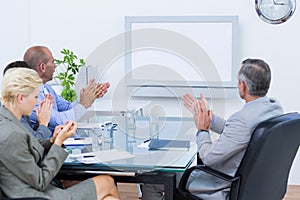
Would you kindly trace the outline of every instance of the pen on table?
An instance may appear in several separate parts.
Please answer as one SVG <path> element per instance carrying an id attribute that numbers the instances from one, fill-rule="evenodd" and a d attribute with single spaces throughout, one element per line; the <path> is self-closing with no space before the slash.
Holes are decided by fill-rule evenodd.
<path id="1" fill-rule="evenodd" d="M 83 158 L 87 158 L 96 157 L 93 155 L 87 155 L 83 156 Z"/>
<path id="2" fill-rule="evenodd" d="M 70 157 L 72 159 L 88 158 L 97 157 L 94 155 L 89 155 L 75 154 L 71 154 Z"/>
<path id="3" fill-rule="evenodd" d="M 74 138 L 74 140 L 85 140 L 87 138 L 82 137 L 84 138 Z"/>
<path id="4" fill-rule="evenodd" d="M 143 142 L 146 143 L 150 141 L 152 139 L 148 139 Z"/>

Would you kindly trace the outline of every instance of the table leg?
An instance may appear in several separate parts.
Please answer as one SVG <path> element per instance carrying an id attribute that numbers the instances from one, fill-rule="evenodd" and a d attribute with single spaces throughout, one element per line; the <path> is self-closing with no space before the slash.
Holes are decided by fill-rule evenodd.
<path id="1" fill-rule="evenodd" d="M 172 176 L 167 179 L 166 180 L 164 185 L 165 189 L 165 200 L 173 200 L 175 195 L 176 187 L 176 173 L 174 173 L 173 176 Z"/>

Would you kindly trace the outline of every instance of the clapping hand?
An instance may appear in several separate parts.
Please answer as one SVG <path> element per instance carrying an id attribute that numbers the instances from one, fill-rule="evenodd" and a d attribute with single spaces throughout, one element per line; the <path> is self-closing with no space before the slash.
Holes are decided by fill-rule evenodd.
<path id="1" fill-rule="evenodd" d="M 100 98 L 104 96 L 110 86 L 111 85 L 107 82 L 105 83 L 98 83 L 97 88 L 97 93 L 96 91 L 97 98 Z"/>
<path id="2" fill-rule="evenodd" d="M 48 94 L 45 95 L 44 99 L 48 100 L 53 104 L 54 103 L 53 96 L 52 95 L 48 93 Z"/>
<path id="3" fill-rule="evenodd" d="M 40 125 L 48 126 L 48 124 L 50 120 L 51 111 L 53 106 L 53 98 L 50 94 L 46 94 L 44 99 L 43 99 L 39 105 L 36 110 L 36 114 L 37 120 L 38 121 Z"/>
<path id="4" fill-rule="evenodd" d="M 72 121 L 67 121 L 65 125 L 62 125 L 56 126 L 52 137 L 50 140 L 50 142 L 53 142 L 59 146 L 61 146 L 65 140 L 74 135 L 75 135 L 77 128 L 77 123 L 76 123 Z"/>
<path id="5" fill-rule="evenodd" d="M 196 98 L 189 94 L 184 94 L 183 97 L 184 106 L 192 113 L 193 113 L 194 107 L 195 103 L 196 105 L 197 100 Z"/>
<path id="6" fill-rule="evenodd" d="M 107 91 L 110 85 L 109 83 L 103 83 L 105 84 L 97 83 L 96 83 L 94 79 L 92 79 L 85 88 L 81 89 L 80 94 L 80 104 L 84 106 L 86 108 L 90 107 L 94 101 L 98 98 L 103 97 L 104 95 Z"/>
<path id="7" fill-rule="evenodd" d="M 194 118 L 195 124 L 198 130 L 209 130 L 211 124 L 212 118 L 212 111 L 208 109 L 208 103 L 203 94 L 201 92 L 200 97 L 201 100 L 198 100 L 194 97 L 189 94 L 185 94 L 183 97 L 184 105 L 190 112 L 192 112 Z"/>

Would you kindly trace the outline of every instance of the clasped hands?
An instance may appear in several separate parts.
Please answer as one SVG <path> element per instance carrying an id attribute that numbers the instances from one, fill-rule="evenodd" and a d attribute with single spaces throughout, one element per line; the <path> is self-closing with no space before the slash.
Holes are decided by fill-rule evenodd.
<path id="1" fill-rule="evenodd" d="M 70 137 L 73 137 L 71 136 L 75 135 L 77 128 L 77 123 L 76 123 L 72 121 L 68 121 L 63 125 L 59 125 L 55 127 L 52 137 L 50 138 L 50 142 L 59 145 L 57 146 L 62 146 L 63 142 Z"/>
<path id="2" fill-rule="evenodd" d="M 201 92 L 200 97 L 201 100 L 197 100 L 196 98 L 189 94 L 184 94 L 183 97 L 184 106 L 193 114 L 195 124 L 198 130 L 209 130 L 212 120 L 212 112 L 208 107 L 208 103 L 203 94 Z"/>
<path id="3" fill-rule="evenodd" d="M 63 125 L 59 125 L 55 127 L 52 137 L 50 138 L 50 142 L 53 143 L 58 144 L 56 145 L 61 146 L 65 140 L 74 135 L 75 135 L 77 128 L 77 123 L 76 123 L 72 121 L 68 121 Z M 53 105 L 53 98 L 50 94 L 46 94 L 44 100 L 42 101 L 41 102 L 36 111 L 37 118 L 40 124 L 47 126 L 48 122 L 49 123 L 51 112 Z"/>
<path id="4" fill-rule="evenodd" d="M 80 90 L 80 104 L 84 106 L 86 108 L 90 107 L 97 98 L 100 98 L 104 96 L 110 86 L 111 85 L 107 82 L 108 83 L 99 83 L 95 82 L 95 79 L 92 79 L 87 85 L 86 87 Z"/>

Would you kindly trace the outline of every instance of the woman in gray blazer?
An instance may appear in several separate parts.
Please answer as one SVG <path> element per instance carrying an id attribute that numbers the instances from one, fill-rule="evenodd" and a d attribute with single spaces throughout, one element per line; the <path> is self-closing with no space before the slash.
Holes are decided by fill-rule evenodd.
<path id="1" fill-rule="evenodd" d="M 9 69 L 3 78 L 1 94 L 2 94 L 0 113 L 0 185 L 1 189 L 6 196 L 14 198 L 23 197 L 45 197 L 51 199 L 62 199 L 66 200 L 83 199 L 120 199 L 113 179 L 109 176 L 97 176 L 79 183 L 65 190 L 52 186 L 50 182 L 57 174 L 68 154 L 61 146 L 65 140 L 75 134 L 77 126 L 76 122 L 68 122 L 64 125 L 56 127 L 52 137 L 49 140 L 39 141 L 32 136 L 30 132 L 19 122 L 23 115 L 30 115 L 34 107 L 38 100 L 39 86 L 43 83 L 36 71 L 24 68 Z"/>

